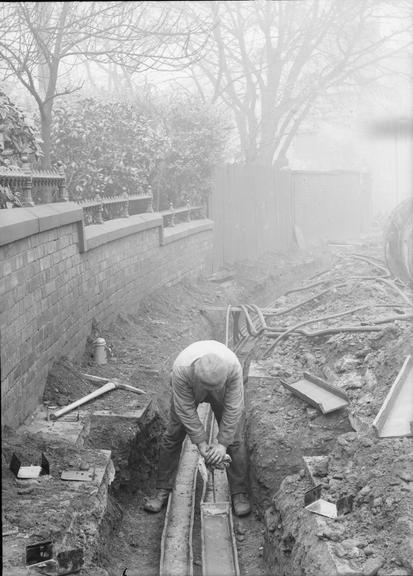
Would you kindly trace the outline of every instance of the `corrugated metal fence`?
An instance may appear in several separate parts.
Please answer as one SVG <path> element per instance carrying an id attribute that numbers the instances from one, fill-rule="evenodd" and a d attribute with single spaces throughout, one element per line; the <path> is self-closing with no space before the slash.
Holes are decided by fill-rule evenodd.
<path id="1" fill-rule="evenodd" d="M 250 259 L 258 257 L 266 252 L 287 249 L 294 241 L 295 226 L 299 228 L 306 242 L 328 241 L 334 242 L 357 238 L 367 229 L 370 216 L 370 181 L 367 174 L 356 172 L 341 172 L 278 171 L 271 167 L 262 166 L 226 165 L 216 169 L 210 205 L 210 214 L 215 224 L 214 247 L 214 268 L 244 259 Z"/>

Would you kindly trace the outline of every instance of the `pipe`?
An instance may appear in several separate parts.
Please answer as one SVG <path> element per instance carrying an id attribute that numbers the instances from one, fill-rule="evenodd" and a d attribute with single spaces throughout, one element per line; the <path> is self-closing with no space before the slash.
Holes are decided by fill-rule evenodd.
<path id="1" fill-rule="evenodd" d="M 270 316 L 277 316 L 282 315 L 306 304 L 333 290 L 342 287 L 347 286 L 346 282 L 334 285 L 319 293 L 304 300 L 293 306 L 284 310 L 278 311 L 264 312 L 265 315 Z"/>
<path id="2" fill-rule="evenodd" d="M 369 307 L 371 305 L 367 305 L 358 307 L 342 312 L 323 317 L 319 317 L 314 319 L 307 320 L 296 325 L 288 329 L 279 336 L 272 345 L 272 349 L 276 346 L 278 342 L 291 332 L 305 325 L 326 320 L 351 314 L 362 310 Z"/>
<path id="3" fill-rule="evenodd" d="M 320 281 L 315 283 L 309 284 L 299 288 L 292 289 L 284 293 L 284 297 L 285 296 L 292 293 L 297 292 L 303 291 L 320 285 L 324 284 L 328 282 L 331 282 L 331 280 L 323 280 L 325 281 Z"/>
<path id="4" fill-rule="evenodd" d="M 379 278 L 379 277 L 375 279 L 384 283 L 392 288 L 396 291 L 397 291 L 399 295 L 401 295 L 405 302 L 411 306 L 413 306 L 412 302 L 404 293 L 399 287 L 395 285 L 395 283 L 388 279 L 384 278 Z"/>
<path id="5" fill-rule="evenodd" d="M 375 267 L 383 271 L 387 274 L 390 274 L 389 270 L 386 267 L 384 263 L 382 264 L 373 261 L 367 257 L 361 255 L 355 254 L 349 254 L 344 256 L 344 258 L 351 258 L 360 260 L 366 262 Z"/>

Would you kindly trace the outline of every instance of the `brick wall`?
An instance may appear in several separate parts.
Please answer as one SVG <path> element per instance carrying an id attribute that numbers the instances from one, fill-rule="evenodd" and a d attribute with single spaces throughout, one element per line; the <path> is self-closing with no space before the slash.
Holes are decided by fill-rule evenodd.
<path id="1" fill-rule="evenodd" d="M 77 358 L 83 351 L 93 318 L 104 323 L 109 322 L 118 312 L 136 309 L 141 298 L 159 287 L 209 268 L 212 249 L 212 223 L 207 220 L 180 225 L 164 234 L 161 217 L 154 215 L 142 215 L 83 229 L 81 210 L 68 203 L 62 206 L 53 205 L 55 212 L 51 215 L 39 207 L 0 211 L 1 381 L 2 423 L 15 428 L 30 414 L 41 400 L 49 368 L 55 359 L 62 354 Z M 32 225 L 32 219 L 37 219 L 36 227 Z"/>

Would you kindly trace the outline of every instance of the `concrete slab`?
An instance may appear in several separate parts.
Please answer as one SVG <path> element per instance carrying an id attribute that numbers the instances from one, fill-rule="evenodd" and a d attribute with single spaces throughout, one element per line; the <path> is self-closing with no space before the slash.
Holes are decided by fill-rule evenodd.
<path id="1" fill-rule="evenodd" d="M 94 411 L 91 415 L 93 419 L 107 417 L 111 417 L 115 418 L 124 419 L 140 420 L 148 409 L 150 403 L 149 401 L 146 405 L 135 410 L 125 412 L 121 413 L 117 413 L 110 410 L 106 410 Z"/>
<path id="2" fill-rule="evenodd" d="M 23 425 L 17 430 L 17 434 L 39 434 L 45 439 L 50 439 L 55 440 L 59 438 L 76 446 L 83 446 L 85 437 L 88 435 L 90 426 L 90 417 L 89 413 L 85 411 L 79 412 L 79 420 L 72 420 L 77 414 L 75 411 L 56 421 L 47 420 L 48 411 L 46 407 L 41 404 Z"/>

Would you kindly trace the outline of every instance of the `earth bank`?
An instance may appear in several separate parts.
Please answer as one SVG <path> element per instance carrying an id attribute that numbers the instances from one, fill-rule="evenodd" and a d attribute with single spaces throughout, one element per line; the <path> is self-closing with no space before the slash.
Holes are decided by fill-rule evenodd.
<path id="1" fill-rule="evenodd" d="M 270 341 L 260 341 L 251 354 L 251 374 L 246 386 L 251 484 L 255 512 L 248 518 L 235 519 L 241 574 L 259 575 L 388 574 L 412 574 L 412 524 L 411 495 L 412 478 L 407 471 L 412 439 L 377 440 L 370 425 L 412 344 L 408 322 L 396 322 L 376 332 L 310 338 L 291 336 L 282 340 L 264 360 Z M 117 390 L 85 406 L 89 423 L 83 449 L 111 450 L 116 474 L 110 488 L 105 517 L 89 548 L 84 574 L 119 574 L 157 574 L 164 514 L 150 515 L 142 511 L 143 498 L 155 489 L 158 442 L 164 426 L 169 402 L 169 369 L 179 351 L 195 340 L 213 338 L 224 341 L 225 312 L 200 309 L 246 303 L 278 306 L 281 311 L 326 288 L 322 286 L 285 296 L 286 291 L 315 282 L 312 278 L 328 269 L 329 286 L 354 275 L 372 276 L 371 264 L 346 260 L 346 253 L 331 249 L 270 255 L 258 262 L 246 262 L 216 277 L 187 280 L 155 292 L 130 314 L 121 314 L 111 326 L 94 325 L 83 359 L 79 363 L 60 358 L 49 375 L 44 400 L 53 405 L 65 405 L 97 388 L 82 376 L 82 372 L 120 380 L 145 390 L 148 397 Z M 392 304 L 391 310 L 383 309 L 383 315 L 404 312 L 398 297 L 376 283 L 357 281 L 342 289 L 338 288 L 284 316 L 277 325 L 288 328 L 309 317 L 316 318 L 364 303 Z M 305 369 L 343 388 L 349 396 L 349 407 L 325 416 L 284 388 L 281 381 L 293 382 Z M 318 472 L 324 498 L 334 501 L 345 492 L 355 495 L 354 512 L 339 520 L 328 520 L 303 510 L 303 494 L 311 485 L 302 456 L 327 456 Z M 92 342 L 97 335 L 105 338 L 108 346 L 108 363 L 100 367 L 93 362 Z M 3 473 L 3 492 L 11 503 L 18 486 L 8 472 Z M 377 317 L 378 308 L 356 312 L 356 320 L 367 321 Z M 9 504 L 7 522 L 18 526 L 20 521 Z M 366 253 L 381 255 L 379 244 L 364 246 Z M 62 453 L 62 446 L 50 441 L 43 449 Z M 194 546 L 195 574 L 199 573 L 199 547 Z M 50 521 L 43 521 L 42 536 L 50 536 Z M 331 326 L 338 321 L 315 322 L 315 327 Z M 47 518 L 48 505 L 35 512 Z M 38 520 L 28 517 L 25 522 L 34 526 Z M 55 529 L 59 528 L 59 518 L 53 519 Z M 31 440 L 39 446 L 38 436 Z M 393 469 L 396 461 L 400 475 Z"/>

